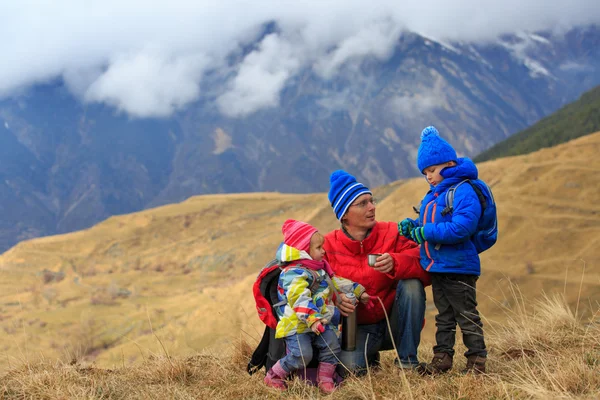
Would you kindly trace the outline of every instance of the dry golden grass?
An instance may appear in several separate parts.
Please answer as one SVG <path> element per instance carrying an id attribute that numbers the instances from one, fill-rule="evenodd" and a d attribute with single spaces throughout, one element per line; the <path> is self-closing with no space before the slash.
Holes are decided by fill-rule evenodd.
<path id="1" fill-rule="evenodd" d="M 242 334 L 249 343 L 259 339 L 262 327 L 254 308 L 251 286 L 259 268 L 272 258 L 281 237 L 280 227 L 286 218 L 308 221 L 325 233 L 338 226 L 325 193 L 302 195 L 270 193 L 195 196 L 183 202 L 131 214 L 112 217 L 87 230 L 22 242 L 0 257 L 0 327 L 1 343 L 0 372 L 11 370 L 22 364 L 36 365 L 39 360 L 77 361 L 107 368 L 137 367 L 149 359 L 165 353 L 183 359 L 197 355 L 199 351 L 231 349 Z M 480 175 L 492 186 L 499 208 L 500 239 L 497 245 L 482 255 L 482 278 L 477 282 L 479 306 L 488 326 L 499 326 L 515 317 L 511 314 L 536 299 L 562 294 L 574 313 L 585 318 L 591 317 L 600 300 L 600 192 L 600 132 L 559 146 L 523 156 L 496 160 L 479 165 Z M 427 188 L 423 179 L 417 178 L 375 188 L 374 192 L 380 199 L 377 209 L 378 220 L 398 220 L 413 215 L 412 206 L 417 205 Z M 433 341 L 435 309 L 429 300 L 423 339 Z M 512 283 L 518 284 L 522 294 L 511 293 Z"/>
<path id="2" fill-rule="evenodd" d="M 329 399 L 460 399 L 551 398 L 594 399 L 600 397 L 600 320 L 596 318 L 583 323 L 575 315 L 561 296 L 540 300 L 534 307 L 523 307 L 509 313 L 508 323 L 487 330 L 487 338 L 489 349 L 488 373 L 484 376 L 463 376 L 458 371 L 465 365 L 459 354 L 455 357 L 455 369 L 446 375 L 435 377 L 422 377 L 413 372 L 404 373 L 393 365 L 392 352 L 385 352 L 382 358 L 382 366 L 364 377 L 348 379 Z M 317 398 L 322 396 L 316 388 L 296 379 L 291 382 L 287 391 L 281 392 L 263 385 L 264 370 L 252 376 L 246 373 L 245 368 L 254 344 L 242 339 L 225 355 L 206 352 L 187 358 L 171 357 L 167 354 L 149 357 L 134 366 L 123 366 L 105 370 L 85 363 L 66 363 L 51 361 L 28 363 L 7 373 L 0 382 L 0 399 L 197 399 L 201 398 L 222 399 L 285 398 L 294 399 Z M 429 358 L 431 353 L 425 350 L 420 357 Z"/>

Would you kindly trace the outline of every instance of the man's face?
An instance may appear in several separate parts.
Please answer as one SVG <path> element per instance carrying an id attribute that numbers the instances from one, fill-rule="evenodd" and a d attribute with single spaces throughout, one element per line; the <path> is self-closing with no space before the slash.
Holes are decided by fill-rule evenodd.
<path id="1" fill-rule="evenodd" d="M 357 198 L 348 208 L 347 212 L 342 219 L 345 225 L 350 228 L 360 228 L 369 229 L 374 227 L 376 223 L 375 216 L 376 202 L 371 194 L 365 193 Z"/>

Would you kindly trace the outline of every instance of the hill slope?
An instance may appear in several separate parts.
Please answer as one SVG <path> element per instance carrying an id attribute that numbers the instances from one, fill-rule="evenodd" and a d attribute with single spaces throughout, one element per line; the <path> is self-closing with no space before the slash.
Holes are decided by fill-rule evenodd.
<path id="1" fill-rule="evenodd" d="M 310 222 L 325 232 L 338 227 L 325 194 L 291 195 L 272 193 L 251 194 L 198 196 L 181 203 L 111 218 L 85 231 L 22 242 L 0 257 L 0 327 L 7 333 L 0 367 L 5 369 L 21 361 L 32 361 L 40 357 L 95 361 L 98 365 L 111 366 L 138 362 L 156 352 L 186 356 L 216 345 L 229 347 L 242 335 L 250 341 L 258 340 L 262 327 L 256 316 L 250 288 L 259 268 L 272 257 L 281 238 L 280 226 L 287 217 Z M 505 311 L 521 307 L 513 294 L 510 282 L 517 283 L 527 301 L 552 292 L 564 293 L 567 301 L 581 315 L 593 312 L 593 303 L 600 300 L 600 206 L 597 200 L 600 177 L 600 132 L 553 148 L 544 149 L 528 155 L 496 160 L 479 165 L 481 175 L 492 187 L 498 204 L 500 236 L 498 244 L 482 256 L 483 274 L 478 283 L 479 302 L 487 324 L 506 321 Z M 413 213 L 412 208 L 428 188 L 422 179 L 411 179 L 376 188 L 375 193 L 381 200 L 377 210 L 378 220 L 398 220 Z M 434 307 L 428 303 L 424 340 L 432 340 Z"/>
<path id="2" fill-rule="evenodd" d="M 548 398 L 591 399 L 600 397 L 600 321 L 591 321 L 585 326 L 559 298 L 548 298 L 530 307 L 520 308 L 510 313 L 511 321 L 496 332 L 488 329 L 486 341 L 489 347 L 488 375 L 482 378 L 458 373 L 465 361 L 456 356 L 455 370 L 434 379 L 421 377 L 413 372 L 402 373 L 394 365 L 391 351 L 383 354 L 380 368 L 361 378 L 349 378 L 329 399 L 372 399 L 379 398 L 408 399 L 457 398 L 480 399 Z M 259 399 L 274 398 L 296 399 L 321 398 L 317 389 L 298 380 L 290 381 L 286 392 L 282 393 L 263 384 L 264 372 L 248 376 L 246 369 L 250 348 L 242 340 L 232 349 L 213 354 L 206 353 L 186 358 L 162 355 L 152 357 L 134 366 L 119 365 L 113 369 L 104 369 L 78 362 L 64 363 L 49 362 L 33 363 L 14 369 L 2 377 L 3 398 L 64 399 L 67 392 L 70 399 L 106 398 L 129 399 Z M 428 349 L 419 356 L 429 359 L 432 355 Z"/>
<path id="3" fill-rule="evenodd" d="M 474 161 L 481 162 L 502 157 L 525 154 L 547 147 L 551 147 L 590 133 L 600 130 L 600 86 L 585 93 L 576 101 L 562 108 L 551 115 L 541 120 L 529 128 L 522 131 L 499 143 L 477 156 Z"/>

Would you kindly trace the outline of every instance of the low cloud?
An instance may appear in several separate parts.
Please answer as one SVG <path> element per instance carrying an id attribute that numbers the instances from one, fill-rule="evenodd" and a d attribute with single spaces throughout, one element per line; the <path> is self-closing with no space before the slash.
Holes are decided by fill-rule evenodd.
<path id="1" fill-rule="evenodd" d="M 426 94 L 417 94 L 410 96 L 399 96 L 395 97 L 390 100 L 390 107 L 397 115 L 413 117 L 417 114 L 422 115 L 427 113 L 437 107 L 442 105 L 438 98 L 437 98 L 432 94 L 428 93 Z"/>
<path id="2" fill-rule="evenodd" d="M 401 96 L 394 96 L 389 100 L 388 107 L 392 115 L 395 115 L 399 123 L 405 122 L 411 120 L 417 120 L 422 116 L 428 115 L 433 109 L 446 106 L 446 95 L 443 90 L 444 84 L 443 80 L 440 76 L 432 76 L 432 87 L 411 88 L 411 95 Z"/>
<path id="3" fill-rule="evenodd" d="M 324 78 L 331 78 L 343 64 L 350 60 L 356 59 L 360 59 L 366 56 L 372 56 L 382 59 L 387 59 L 392 52 L 395 44 L 402 31 L 402 26 L 391 19 L 385 18 L 382 20 L 374 21 L 357 31 L 354 35 L 341 40 L 331 52 L 325 54 L 315 62 L 314 67 L 315 71 Z"/>
<path id="4" fill-rule="evenodd" d="M 258 109 L 277 106 L 279 102 L 279 94 L 288 79 L 295 74 L 302 65 L 302 61 L 289 42 L 282 40 L 277 34 L 270 34 L 262 40 L 259 49 L 248 54 L 240 64 L 236 75 L 230 82 L 226 92 L 217 98 L 217 103 L 222 113 L 231 117 L 243 116 L 253 112 Z"/>
<path id="5" fill-rule="evenodd" d="M 220 85 L 207 94 L 224 114 L 233 117 L 242 117 L 263 108 L 278 106 L 281 90 L 303 70 L 308 69 L 326 79 L 333 77 L 343 66 L 369 56 L 384 60 L 389 57 L 397 40 L 404 30 L 447 41 L 481 42 L 493 40 L 501 34 L 519 31 L 553 30 L 600 22 L 600 4 L 597 0 L 521 1 L 462 0 L 451 2 L 437 0 L 415 2 L 344 0 L 290 2 L 225 0 L 220 2 L 185 0 L 150 2 L 139 0 L 88 2 L 77 0 L 59 0 L 52 2 L 23 0 L 0 2 L 2 62 L 0 66 L 0 97 L 11 96 L 30 86 L 59 78 L 63 79 L 69 89 L 83 101 L 107 103 L 134 117 L 167 116 L 205 95 L 201 88 L 207 76 L 219 76 Z M 265 26 L 273 28 L 265 35 Z"/>
<path id="6" fill-rule="evenodd" d="M 167 116 L 199 97 L 199 84 L 204 68 L 208 65 L 207 60 L 202 54 L 191 54 L 171 59 L 163 54 L 156 52 L 141 52 L 136 54 L 119 57 L 111 62 L 106 70 L 91 83 L 84 94 L 84 99 L 89 102 L 103 102 L 111 105 L 136 117 Z"/>

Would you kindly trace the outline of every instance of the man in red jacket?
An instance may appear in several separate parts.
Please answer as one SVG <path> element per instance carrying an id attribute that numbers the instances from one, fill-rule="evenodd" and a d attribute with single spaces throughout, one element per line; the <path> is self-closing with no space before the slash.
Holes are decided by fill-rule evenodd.
<path id="1" fill-rule="evenodd" d="M 335 230 L 325 236 L 326 258 L 336 274 L 363 285 L 374 301 L 374 306 L 368 309 L 360 303 L 357 308 L 357 318 L 358 324 L 356 350 L 350 353 L 342 352 L 341 362 L 348 368 L 358 373 L 365 370 L 367 364 L 377 363 L 379 357 L 379 351 L 393 349 L 392 339 L 398 351 L 397 363 L 400 367 L 410 369 L 423 367 L 418 361 L 417 353 L 425 312 L 425 286 L 431 284 L 428 275 L 422 268 L 419 261 L 420 254 L 418 244 L 399 235 L 396 222 L 377 222 L 375 218 L 376 205 L 370 190 L 345 171 L 339 170 L 332 173 L 330 180 L 330 188 L 328 196 L 336 216 L 341 221 L 341 229 Z M 342 315 L 354 311 L 354 305 L 342 295 L 342 302 L 339 306 Z M 380 254 L 372 268 L 368 264 L 368 254 Z M 390 319 L 391 334 L 387 326 L 385 311 Z M 385 307 L 384 311 L 377 297 L 381 299 Z M 365 359 L 365 344 L 367 348 L 367 359 Z"/>

